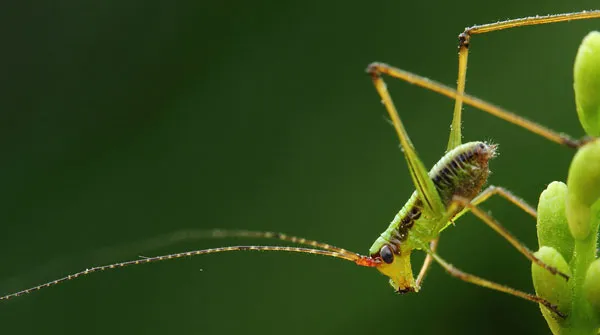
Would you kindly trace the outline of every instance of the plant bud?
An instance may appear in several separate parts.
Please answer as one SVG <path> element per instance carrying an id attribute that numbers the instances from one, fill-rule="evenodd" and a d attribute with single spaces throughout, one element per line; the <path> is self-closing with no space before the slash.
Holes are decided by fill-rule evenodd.
<path id="1" fill-rule="evenodd" d="M 549 184 L 545 190 L 541 193 L 538 204 L 537 230 L 537 234 L 540 247 L 547 246 L 554 248 L 568 261 L 571 259 L 574 247 L 574 239 L 570 232 L 565 212 L 565 208 L 567 193 L 567 185 L 561 182 L 555 182 Z"/>
<path id="2" fill-rule="evenodd" d="M 567 182 L 568 189 L 566 207 L 566 215 L 571 233 L 576 239 L 583 240 L 589 235 L 592 222 L 591 207 L 600 197 L 600 140 L 597 139 L 588 143 L 579 149 L 572 161 L 569 171 Z"/>
<path id="3" fill-rule="evenodd" d="M 569 314 L 571 306 L 571 299 L 572 295 L 567 282 L 563 277 L 554 274 L 534 263 L 532 265 L 532 276 L 535 290 L 537 295 L 556 305 L 562 313 Z M 542 246 L 534 255 L 546 264 L 554 267 L 561 272 L 571 276 L 571 272 L 568 264 L 559 252 L 554 248 L 546 246 Z M 554 313 L 543 313 L 550 325 L 549 315 L 554 321 Z M 542 306 L 543 311 L 547 310 Z"/>
<path id="4" fill-rule="evenodd" d="M 574 87 L 577 113 L 583 128 L 589 136 L 600 136 L 600 93 L 600 60 L 600 32 L 592 31 L 583 40 L 580 46 L 575 60 L 574 71 Z"/>
<path id="5" fill-rule="evenodd" d="M 583 291 L 587 300 L 592 306 L 596 315 L 600 318 L 600 259 L 597 259 L 593 262 L 592 262 L 587 271 L 583 287 Z"/>

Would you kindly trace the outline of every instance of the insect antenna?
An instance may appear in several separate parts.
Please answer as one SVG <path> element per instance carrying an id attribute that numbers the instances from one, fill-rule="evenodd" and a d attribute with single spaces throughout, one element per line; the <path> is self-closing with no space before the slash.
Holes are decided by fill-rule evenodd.
<path id="1" fill-rule="evenodd" d="M 27 294 L 93 273 L 112 269 L 121 268 L 132 265 L 137 265 L 193 256 L 216 253 L 235 251 L 275 251 L 301 253 L 319 255 L 342 259 L 353 262 L 358 265 L 369 267 L 375 267 L 380 264 L 380 260 L 365 256 L 342 249 L 329 246 L 337 250 L 327 250 L 282 246 L 229 246 L 227 247 L 222 247 L 198 250 L 144 258 L 89 268 L 52 281 L 0 297 L 0 300 L 6 300 Z M 259 237 L 260 232 L 237 231 L 237 235 L 235 231 L 231 231 L 229 236 L 248 236 Z M 314 242 L 324 246 L 328 246 L 327 244 L 308 240 L 305 242 Z M 285 241 L 290 241 L 288 236 L 284 235 L 286 239 L 274 236 Z M 263 233 L 261 236 L 267 237 L 272 235 Z M 244 233 L 252 233 L 251 236 Z M 222 233 L 226 231 L 218 231 Z"/>
<path id="2" fill-rule="evenodd" d="M 128 246 L 127 250 L 134 248 L 140 250 L 153 249 L 159 247 L 164 247 L 184 241 L 191 241 L 201 239 L 232 238 L 244 238 L 271 239 L 283 241 L 301 245 L 306 245 L 315 248 L 349 254 L 354 254 L 356 253 L 326 243 L 308 239 L 302 237 L 294 236 L 279 232 L 265 231 L 256 231 L 237 229 L 221 229 L 217 228 L 210 230 L 202 230 L 196 229 L 186 230 L 182 230 L 150 239 L 133 245 L 136 247 Z"/>
<path id="3" fill-rule="evenodd" d="M 342 248 L 337 247 L 329 244 L 317 241 L 295 236 L 288 235 L 283 233 L 266 231 L 233 230 L 215 229 L 204 233 L 210 234 L 205 237 L 214 238 L 255 238 L 274 239 L 297 244 L 310 246 L 315 248 L 332 251 L 344 254 L 352 254 L 359 255 Z"/>

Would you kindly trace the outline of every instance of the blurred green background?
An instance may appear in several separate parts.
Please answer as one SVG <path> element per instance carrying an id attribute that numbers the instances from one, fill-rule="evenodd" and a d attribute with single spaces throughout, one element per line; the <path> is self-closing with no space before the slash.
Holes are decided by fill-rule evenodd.
<path id="1" fill-rule="evenodd" d="M 269 243 L 264 241 L 195 240 L 165 246 L 167 235 L 176 231 L 217 227 L 281 231 L 323 241 L 365 253 L 413 190 L 399 145 L 364 67 L 372 61 L 384 61 L 452 85 L 456 79 L 456 36 L 467 25 L 529 15 L 597 8 L 596 1 L 467 1 L 297 1 L 201 1 L 3 2 L 0 108 L 1 259 L 0 290 L 3 295 L 95 265 L 178 251 L 235 244 Z M 354 334 L 377 333 L 416 334 L 515 333 L 546 334 L 550 332 L 535 304 L 458 281 L 435 264 L 420 293 L 397 296 L 378 272 L 324 257 L 270 253 L 229 253 L 148 265 L 100 273 L 0 304 L 0 323 L 6 334 Z M 597 20 L 518 29 L 473 38 L 466 91 L 577 137 L 583 134 L 576 119 L 572 89 L 572 65 L 578 44 L 587 32 L 600 26 Z M 573 152 L 467 106 L 464 115 L 464 140 L 490 140 L 500 144 L 500 156 L 492 162 L 491 183 L 509 188 L 532 204 L 550 180 L 564 180 Z M 443 234 L 439 252 L 460 268 L 532 293 L 529 262 L 486 226 L 469 216 Z M 426 165 L 431 167 L 445 151 L 453 101 L 403 83 L 387 81 L 409 132 Z M 537 249 L 534 221 L 499 198 L 484 206 L 530 247 Z M 415 269 L 423 257 L 420 253 L 413 258 Z"/>

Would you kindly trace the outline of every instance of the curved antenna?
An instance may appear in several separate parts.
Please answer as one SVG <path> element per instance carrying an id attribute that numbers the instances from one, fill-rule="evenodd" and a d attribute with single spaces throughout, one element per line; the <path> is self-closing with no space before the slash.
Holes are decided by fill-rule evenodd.
<path id="1" fill-rule="evenodd" d="M 201 229 L 180 230 L 166 235 L 162 235 L 133 245 L 136 247 L 128 246 L 128 250 L 134 248 L 139 250 L 152 249 L 159 247 L 163 247 L 183 241 L 202 239 L 229 238 L 252 238 L 271 239 L 283 241 L 301 245 L 306 245 L 315 248 L 349 254 L 354 254 L 356 253 L 326 243 L 308 239 L 302 237 L 294 236 L 279 232 L 265 231 L 255 231 L 240 229 L 224 229 L 216 228 L 211 230 Z"/>
<path id="2" fill-rule="evenodd" d="M 152 257 L 145 258 L 117 263 L 89 268 L 46 283 L 0 297 L 0 300 L 6 300 L 30 293 L 90 274 L 96 272 L 112 269 L 120 268 L 132 265 L 151 263 L 173 259 L 215 253 L 234 251 L 275 251 L 290 252 L 319 255 L 342 259 L 353 262 L 360 266 L 371 267 L 375 267 L 380 264 L 380 260 L 347 251 L 341 252 L 326 250 L 281 246 L 231 246 L 227 247 L 223 247 L 198 250 L 184 252 Z"/>
<path id="3" fill-rule="evenodd" d="M 280 232 L 260 231 L 238 230 L 233 230 L 215 229 L 207 232 L 210 234 L 206 237 L 217 238 L 234 238 L 238 237 L 243 238 L 257 238 L 274 239 L 302 245 L 306 245 L 325 250 L 333 251 L 346 254 L 356 254 L 345 249 L 341 248 L 325 243 L 300 237 L 288 235 Z"/>

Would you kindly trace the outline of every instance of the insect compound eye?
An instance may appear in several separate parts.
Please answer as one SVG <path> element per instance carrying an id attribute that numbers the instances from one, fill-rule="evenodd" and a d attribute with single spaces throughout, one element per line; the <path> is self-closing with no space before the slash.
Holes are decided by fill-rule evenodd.
<path id="1" fill-rule="evenodd" d="M 380 249 L 380 255 L 382 259 L 385 263 L 389 264 L 393 263 L 394 259 L 394 255 L 392 250 L 390 246 L 387 244 Z"/>

